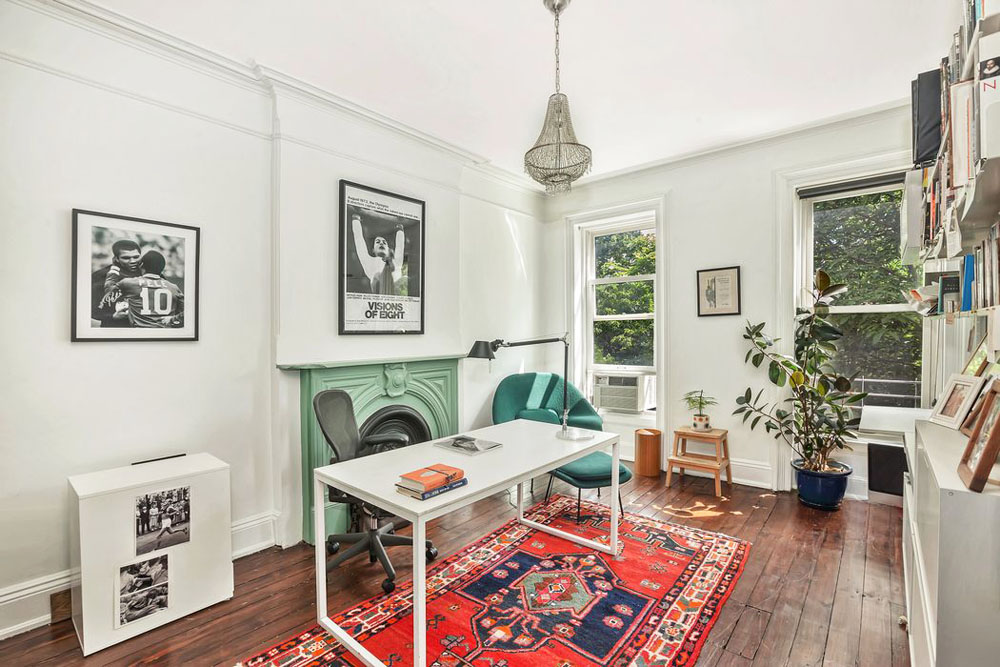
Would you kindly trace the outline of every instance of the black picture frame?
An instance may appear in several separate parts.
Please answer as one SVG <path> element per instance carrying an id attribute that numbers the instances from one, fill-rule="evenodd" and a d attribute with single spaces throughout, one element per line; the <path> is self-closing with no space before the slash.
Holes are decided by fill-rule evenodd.
<path id="1" fill-rule="evenodd" d="M 699 317 L 736 316 L 741 315 L 742 304 L 741 299 L 741 266 L 736 266 L 724 267 L 700 270 L 696 271 L 696 300 Z M 707 296 L 709 292 L 709 280 L 715 279 L 726 276 L 731 281 L 735 281 L 735 311 L 732 302 L 725 306 L 714 305 L 711 301 L 712 297 Z M 710 274 L 721 274 L 714 276 Z"/>
<path id="2" fill-rule="evenodd" d="M 343 335 L 422 335 L 425 331 L 425 289 L 426 273 L 425 252 L 426 226 L 426 203 L 422 200 L 342 179 L 339 183 L 338 284 L 338 334 Z M 369 274 L 375 256 L 369 252 L 365 241 L 365 259 L 359 253 L 353 218 L 364 215 L 379 218 L 373 224 L 378 229 L 388 229 L 387 225 L 395 225 L 396 241 L 403 234 L 404 252 L 399 264 L 399 272 L 407 271 L 406 295 L 395 294 L 396 278 L 383 293 L 372 291 L 375 281 L 388 275 L 384 273 L 373 276 Z M 400 307 L 402 320 L 408 326 L 394 327 L 393 311 L 383 316 L 378 308 L 359 308 L 359 301 L 366 301 L 381 308 Z M 370 208 L 360 205 L 357 198 L 363 194 L 371 195 Z M 407 321 L 405 315 L 419 311 L 418 322 Z M 379 231 L 374 241 L 380 237 L 387 245 L 386 231 Z M 387 248 L 394 256 L 396 245 Z M 362 318 L 354 315 L 363 311 Z M 383 264 L 390 263 L 382 258 Z"/>
<path id="3" fill-rule="evenodd" d="M 192 226 L 85 209 L 73 208 L 72 213 L 71 269 L 71 328 L 70 337 L 72 342 L 191 342 L 199 340 L 200 283 L 200 228 Z M 93 240 L 81 238 L 81 229 L 85 227 L 88 232 L 96 225 L 89 218 L 101 219 L 108 230 L 125 231 L 156 236 L 156 230 L 162 230 L 161 236 L 181 237 L 185 242 L 184 281 L 182 292 L 184 296 L 183 325 L 177 328 L 146 328 L 126 325 L 113 327 L 94 326 L 94 310 L 95 289 L 90 265 L 86 270 L 91 279 L 87 293 L 82 292 L 80 273 L 84 269 L 80 261 L 83 251 L 80 242 L 88 241 L 88 260 L 93 258 Z M 82 326 L 79 318 L 83 312 L 89 313 L 88 326 Z M 188 253 L 186 243 L 192 241 L 193 251 Z M 82 309 L 86 301 L 86 311 Z M 170 331 L 173 335 L 163 334 Z"/>

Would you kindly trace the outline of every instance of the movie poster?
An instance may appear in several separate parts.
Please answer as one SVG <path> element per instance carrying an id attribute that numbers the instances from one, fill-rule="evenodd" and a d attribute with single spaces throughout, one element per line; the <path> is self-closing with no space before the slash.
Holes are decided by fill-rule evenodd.
<path id="1" fill-rule="evenodd" d="M 341 180 L 340 185 L 341 204 L 340 217 L 340 285 L 339 334 L 424 334 L 423 286 L 425 203 L 421 201 Z"/>

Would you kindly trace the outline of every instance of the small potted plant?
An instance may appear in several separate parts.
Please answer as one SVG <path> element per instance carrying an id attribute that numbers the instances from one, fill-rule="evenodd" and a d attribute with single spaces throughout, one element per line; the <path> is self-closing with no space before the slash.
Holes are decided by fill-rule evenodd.
<path id="1" fill-rule="evenodd" d="M 696 430 L 706 431 L 711 430 L 710 419 L 704 411 L 706 407 L 717 405 L 717 401 L 712 397 L 704 395 L 704 390 L 695 390 L 685 394 L 682 399 L 686 404 L 688 409 L 694 412 L 692 427 Z"/>
<path id="2" fill-rule="evenodd" d="M 799 457 L 793 461 L 800 501 L 807 505 L 823 509 L 838 509 L 842 501 L 852 469 L 849 465 L 830 458 L 837 449 L 849 449 L 845 440 L 856 437 L 852 430 L 861 420 L 854 415 L 854 406 L 868 395 L 851 392 L 852 380 L 837 373 L 831 365 L 837 350 L 836 342 L 843 336 L 842 332 L 825 318 L 834 299 L 848 290 L 845 284 L 833 284 L 825 272 L 817 271 L 814 282 L 811 308 L 797 308 L 793 355 L 779 354 L 774 348 L 776 341 L 763 333 L 764 323 L 753 325 L 748 322 L 743 337 L 750 345 L 744 361 L 758 368 L 766 364 L 769 382 L 778 387 L 790 387 L 791 396 L 774 402 L 762 401 L 763 388 L 754 395 L 750 387 L 736 399 L 735 415 L 742 414 L 744 424 L 749 420 L 752 430 L 762 423 L 766 431 L 783 440 Z"/>

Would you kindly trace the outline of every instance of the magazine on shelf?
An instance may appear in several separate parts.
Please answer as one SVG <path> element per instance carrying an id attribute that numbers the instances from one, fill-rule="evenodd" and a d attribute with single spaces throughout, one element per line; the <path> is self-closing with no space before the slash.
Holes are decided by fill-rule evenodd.
<path id="1" fill-rule="evenodd" d="M 497 449 L 502 447 L 501 443 L 481 439 L 463 435 L 459 435 L 434 443 L 438 447 L 451 451 L 458 452 L 467 455 L 477 455 L 488 451 Z"/>

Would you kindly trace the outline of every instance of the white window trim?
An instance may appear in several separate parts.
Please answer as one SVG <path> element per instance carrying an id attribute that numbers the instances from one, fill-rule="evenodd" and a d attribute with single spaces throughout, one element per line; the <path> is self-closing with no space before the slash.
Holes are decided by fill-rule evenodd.
<path id="1" fill-rule="evenodd" d="M 879 152 L 847 159 L 835 164 L 799 165 L 773 172 L 774 210 L 777 227 L 774 242 L 775 254 L 778 260 L 774 283 L 775 303 L 774 317 L 775 330 L 781 338 L 777 348 L 784 353 L 791 353 L 795 308 L 800 302 L 800 278 L 802 274 L 802 248 L 807 246 L 803 238 L 802 207 L 797 193 L 799 189 L 840 181 L 859 179 L 872 174 L 911 169 L 912 157 L 909 150 Z M 772 490 L 785 491 L 792 489 L 791 449 L 776 440 L 771 447 L 770 463 L 772 479 Z M 786 394 L 769 387 L 764 394 L 772 400 L 781 400 Z M 925 340 L 923 353 L 927 355 L 928 338 L 925 324 Z M 927 386 L 927 364 L 924 368 L 924 386 Z"/>
<path id="2" fill-rule="evenodd" d="M 670 304 L 659 296 L 668 294 L 668 279 L 666 268 L 668 248 L 668 230 L 665 220 L 667 196 L 659 194 L 600 209 L 571 212 L 564 215 L 569 253 L 567 268 L 568 289 L 567 320 L 572 341 L 570 379 L 589 396 L 591 387 L 587 384 L 588 372 L 594 368 L 586 362 L 593 358 L 592 351 L 585 348 L 587 320 L 585 316 L 587 290 L 580 287 L 586 285 L 588 277 L 583 230 L 623 225 L 630 221 L 644 228 L 646 220 L 653 216 L 656 233 L 656 256 L 654 332 L 654 350 L 656 381 L 657 407 L 655 414 L 656 427 L 661 430 L 667 428 L 672 410 L 669 398 L 667 375 L 670 364 L 670 349 L 667 343 L 666 325 Z M 629 414 L 615 415 L 614 420 L 628 421 Z M 602 367 L 596 370 L 625 372 L 617 368 Z M 637 421 L 647 422 L 650 415 L 638 415 Z"/>

